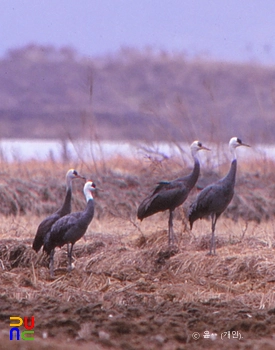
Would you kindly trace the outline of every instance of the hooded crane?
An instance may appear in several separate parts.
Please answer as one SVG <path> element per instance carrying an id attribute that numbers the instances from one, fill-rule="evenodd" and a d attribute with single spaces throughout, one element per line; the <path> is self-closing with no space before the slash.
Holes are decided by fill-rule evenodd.
<path id="1" fill-rule="evenodd" d="M 55 247 L 61 247 L 66 244 L 68 249 L 68 271 L 72 271 L 72 253 L 74 244 L 84 235 L 89 225 L 93 218 L 94 214 L 94 200 L 92 194 L 96 187 L 92 180 L 85 183 L 83 191 L 87 204 L 85 210 L 80 212 L 75 212 L 67 215 L 61 218 L 55 222 L 50 231 L 47 235 L 43 250 L 50 256 L 50 274 L 53 278 L 54 253 Z M 72 246 L 69 249 L 69 244 Z"/>
<path id="2" fill-rule="evenodd" d="M 33 243 L 32 247 L 37 253 L 44 244 L 45 239 L 47 234 L 50 230 L 53 224 L 59 219 L 65 215 L 69 214 L 71 211 L 72 186 L 72 180 L 76 178 L 80 178 L 85 179 L 85 178 L 79 175 L 75 169 L 69 169 L 66 175 L 66 195 L 63 204 L 60 209 L 59 209 L 54 213 L 43 220 L 39 225 Z"/>
<path id="3" fill-rule="evenodd" d="M 188 175 L 174 180 L 170 182 L 159 182 L 153 193 L 146 198 L 141 203 L 138 208 L 137 216 L 141 221 L 145 218 L 154 214 L 161 211 L 169 210 L 168 233 L 168 242 L 169 246 L 174 243 L 173 222 L 173 213 L 176 207 L 180 206 L 187 199 L 188 195 L 191 190 L 195 185 L 198 179 L 200 171 L 200 165 L 199 161 L 197 157 L 197 152 L 201 150 L 210 150 L 203 146 L 201 142 L 195 140 L 190 147 L 192 156 L 194 160 L 194 167 L 192 172 Z"/>
<path id="4" fill-rule="evenodd" d="M 230 170 L 226 176 L 215 183 L 210 185 L 206 187 L 200 192 L 195 201 L 190 207 L 189 214 L 189 219 L 191 231 L 194 222 L 198 219 L 200 219 L 204 217 L 211 216 L 212 226 L 212 235 L 210 245 L 210 251 L 208 255 L 215 254 L 215 228 L 217 220 L 230 203 L 233 197 L 234 193 L 235 180 L 237 167 L 236 151 L 235 151 L 237 147 L 242 146 L 250 147 L 249 145 L 245 144 L 237 137 L 230 138 L 229 147 L 230 151 L 232 155 L 232 160 Z"/>

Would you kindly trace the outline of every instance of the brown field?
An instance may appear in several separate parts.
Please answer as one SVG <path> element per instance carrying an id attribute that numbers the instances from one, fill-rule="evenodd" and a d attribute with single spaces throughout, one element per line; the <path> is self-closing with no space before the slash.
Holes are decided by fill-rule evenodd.
<path id="1" fill-rule="evenodd" d="M 178 242 L 178 249 L 170 253 L 167 248 L 167 213 L 161 213 L 146 219 L 141 224 L 135 217 L 137 206 L 158 180 L 171 179 L 182 173 L 182 163 L 177 160 L 131 160 L 118 158 L 106 163 L 88 164 L 67 164 L 30 162 L 26 163 L 2 164 L 0 175 L 1 220 L 0 265 L 0 314 L 1 334 L 0 349 L 80 349 L 178 349 L 274 349 L 275 323 L 275 288 L 274 223 L 275 165 L 271 162 L 239 164 L 235 196 L 230 206 L 217 225 L 217 256 L 211 257 L 207 256 L 210 234 L 210 222 L 206 220 L 196 222 L 191 233 L 186 224 L 185 214 L 191 200 L 197 194 L 194 190 L 186 203 L 176 211 L 174 227 Z M 104 191 L 96 194 L 96 214 L 84 238 L 75 244 L 74 255 L 75 270 L 68 274 L 66 270 L 66 252 L 65 247 L 56 251 L 54 280 L 49 278 L 47 258 L 32 251 L 31 244 L 39 222 L 59 206 L 64 196 L 64 175 L 71 166 L 95 181 Z M 35 341 L 9 341 L 9 316 L 35 316 Z M 82 193 L 83 181 L 74 180 L 73 210 L 84 208 L 85 204 Z M 228 168 L 228 163 L 215 174 L 203 168 L 201 178 L 209 182 L 213 177 L 225 175 Z M 212 339 L 203 339 L 205 330 L 212 334 Z M 231 340 L 227 337 L 221 338 L 223 332 L 231 332 Z M 201 335 L 199 341 L 192 338 L 195 331 Z M 232 338 L 233 332 L 238 332 L 240 339 Z"/>

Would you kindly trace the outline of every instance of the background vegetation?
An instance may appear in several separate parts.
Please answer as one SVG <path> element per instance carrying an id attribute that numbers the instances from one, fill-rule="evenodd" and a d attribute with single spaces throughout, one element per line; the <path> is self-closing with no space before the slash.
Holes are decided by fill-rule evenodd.
<path id="1" fill-rule="evenodd" d="M 273 143 L 275 130 L 274 106 L 275 96 L 275 69 L 254 64 L 243 64 L 207 61 L 198 58 L 190 60 L 183 55 L 171 55 L 150 50 L 138 51 L 134 49 L 125 48 L 116 54 L 104 57 L 92 58 L 81 57 L 71 48 L 57 48 L 49 46 L 30 45 L 22 48 L 10 50 L 0 61 L 0 112 L 1 124 L 0 137 L 57 138 L 72 137 L 131 140 L 136 139 L 182 140 L 190 142 L 197 137 L 206 141 L 226 141 L 233 135 L 263 143 Z"/>

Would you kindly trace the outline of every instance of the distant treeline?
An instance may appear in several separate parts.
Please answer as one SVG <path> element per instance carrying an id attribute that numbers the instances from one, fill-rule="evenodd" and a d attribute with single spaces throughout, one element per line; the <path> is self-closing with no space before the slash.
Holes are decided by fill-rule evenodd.
<path id="1" fill-rule="evenodd" d="M 75 138 L 137 140 L 191 141 L 198 138 L 204 141 L 228 141 L 230 137 L 235 135 L 243 138 L 250 142 L 275 142 L 275 68 L 262 66 L 255 64 L 242 64 L 208 61 L 204 59 L 189 59 L 184 55 L 153 51 L 148 49 L 141 51 L 129 48 L 121 49 L 117 54 L 94 58 L 81 57 L 70 47 L 58 48 L 33 44 L 8 51 L 6 55 L 0 59 L 0 137 L 47 138 Z"/>

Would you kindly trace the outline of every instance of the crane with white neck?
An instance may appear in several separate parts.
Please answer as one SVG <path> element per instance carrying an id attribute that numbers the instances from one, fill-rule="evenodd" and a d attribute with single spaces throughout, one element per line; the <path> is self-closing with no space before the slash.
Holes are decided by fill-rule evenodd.
<path id="1" fill-rule="evenodd" d="M 211 255 L 216 253 L 215 230 L 217 220 L 220 216 L 225 210 L 228 206 L 232 199 L 234 194 L 235 183 L 237 167 L 236 148 L 242 146 L 251 147 L 244 143 L 237 137 L 232 137 L 229 142 L 229 149 L 232 156 L 231 166 L 229 171 L 227 175 L 223 178 L 216 182 L 204 188 L 199 194 L 196 199 L 191 205 L 189 211 L 189 219 L 191 231 L 195 221 L 204 217 L 211 217 L 212 228 L 212 232 L 210 244 L 210 250 L 209 254 Z"/>
<path id="2" fill-rule="evenodd" d="M 151 194 L 142 201 L 138 208 L 137 216 L 141 221 L 145 218 L 162 211 L 169 210 L 168 233 L 168 241 L 169 247 L 174 244 L 173 219 L 173 215 L 175 208 L 183 204 L 190 192 L 197 182 L 200 172 L 200 164 L 197 155 L 200 150 L 210 150 L 199 141 L 194 141 L 190 147 L 192 156 L 194 160 L 194 166 L 192 172 L 186 176 L 178 178 L 172 181 L 165 181 L 159 182 L 157 186 Z"/>
<path id="3" fill-rule="evenodd" d="M 61 247 L 67 243 L 68 265 L 68 271 L 72 271 L 72 253 L 74 244 L 81 238 L 82 238 L 86 231 L 93 218 L 94 214 L 94 199 L 92 194 L 96 189 L 95 183 L 91 181 L 87 181 L 84 186 L 83 191 L 86 201 L 86 207 L 84 211 L 74 212 L 66 215 L 61 218 L 55 222 L 50 231 L 47 235 L 44 245 L 43 249 L 50 257 L 50 274 L 53 278 L 54 257 L 55 247 Z M 68 246 L 71 244 L 71 247 Z"/>

